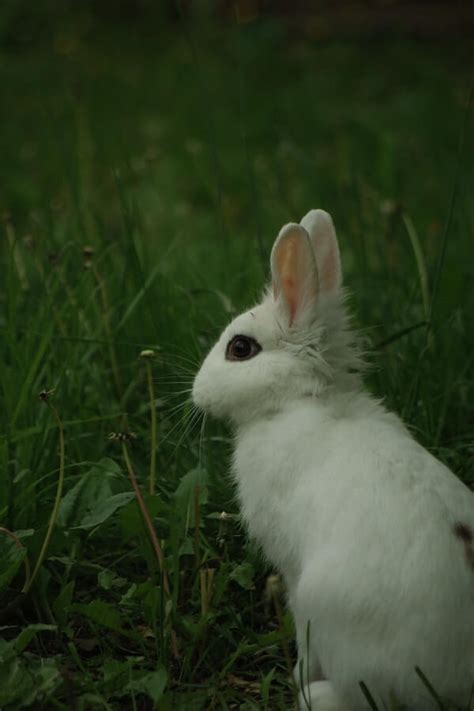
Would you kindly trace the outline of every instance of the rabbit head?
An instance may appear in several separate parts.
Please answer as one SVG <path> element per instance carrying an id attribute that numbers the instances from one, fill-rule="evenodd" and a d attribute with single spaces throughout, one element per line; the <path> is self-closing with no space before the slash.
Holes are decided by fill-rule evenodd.
<path id="1" fill-rule="evenodd" d="M 235 318 L 225 330 L 204 361 L 194 381 L 193 400 L 197 406 L 217 417 L 225 417 L 239 425 L 261 416 L 278 412 L 295 398 L 320 396 L 327 387 L 353 385 L 361 363 L 354 337 L 349 328 L 343 305 L 342 277 L 337 237 L 330 215 L 322 210 L 311 210 L 299 224 L 289 223 L 282 228 L 274 243 L 270 260 L 272 283 L 260 304 Z"/>

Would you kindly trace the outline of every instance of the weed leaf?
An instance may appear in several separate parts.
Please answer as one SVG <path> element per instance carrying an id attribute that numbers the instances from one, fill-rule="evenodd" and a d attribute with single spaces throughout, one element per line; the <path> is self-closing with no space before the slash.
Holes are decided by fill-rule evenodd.
<path id="1" fill-rule="evenodd" d="M 0 638 L 0 664 L 4 663 L 22 653 L 37 634 L 42 631 L 56 631 L 56 625 L 52 625 L 37 623 L 39 624 L 32 624 L 24 628 L 15 639 L 8 641 Z M 0 628 L 0 635 L 1 633 L 4 628 Z"/>
<path id="2" fill-rule="evenodd" d="M 99 503 L 107 499 L 112 495 L 119 492 L 123 485 L 121 481 L 121 470 L 117 463 L 107 458 L 103 458 L 86 473 L 77 482 L 66 494 L 62 500 L 58 517 L 58 525 L 64 527 L 72 527 L 81 525 L 83 520 L 90 511 L 96 508 Z"/>
<path id="3" fill-rule="evenodd" d="M 118 632 L 122 632 L 122 619 L 119 611 L 114 607 L 112 605 L 101 600 L 94 600 L 88 604 L 73 604 L 71 607 L 72 610 L 83 615 L 92 621 L 100 625 Z"/>
<path id="4" fill-rule="evenodd" d="M 0 572 L 0 591 L 7 587 L 17 572 L 26 554 L 26 550 L 24 547 L 20 546 L 12 539 L 0 533 L 0 559 L 2 562 Z"/>
<path id="5" fill-rule="evenodd" d="M 93 528 L 105 522 L 119 509 L 127 505 L 134 497 L 134 492 L 121 492 L 123 493 L 116 494 L 107 499 L 96 502 L 96 506 L 88 513 L 83 518 L 80 525 L 75 527 L 77 529 L 88 529 Z"/>
<path id="6" fill-rule="evenodd" d="M 148 673 L 138 679 L 132 681 L 124 688 L 128 691 L 133 692 L 141 692 L 146 694 L 156 703 L 161 699 L 167 683 L 167 671 L 163 668 L 161 668 L 156 671 Z"/>

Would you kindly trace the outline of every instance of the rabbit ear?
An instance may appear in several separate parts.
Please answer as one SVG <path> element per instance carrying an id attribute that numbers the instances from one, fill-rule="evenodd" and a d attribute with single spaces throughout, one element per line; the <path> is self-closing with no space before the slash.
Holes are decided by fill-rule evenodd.
<path id="1" fill-rule="evenodd" d="M 274 244 L 271 255 L 271 267 L 274 299 L 277 304 L 282 304 L 289 315 L 289 326 L 304 313 L 315 304 L 318 291 L 318 273 L 314 254 L 308 233 L 301 225 L 290 223 L 282 228 Z"/>
<path id="2" fill-rule="evenodd" d="M 306 214 L 301 221 L 301 225 L 309 234 L 315 255 L 319 277 L 319 284 L 321 292 L 327 292 L 334 291 L 340 288 L 342 281 L 342 275 L 338 242 L 333 222 L 329 213 L 319 209 L 313 209 Z"/>

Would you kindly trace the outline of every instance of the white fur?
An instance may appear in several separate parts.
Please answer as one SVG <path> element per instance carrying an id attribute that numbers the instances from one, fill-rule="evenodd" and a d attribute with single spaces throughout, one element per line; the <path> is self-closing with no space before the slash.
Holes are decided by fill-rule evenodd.
<path id="1" fill-rule="evenodd" d="M 290 327 L 286 308 L 268 291 L 261 304 L 233 320 L 205 360 L 195 380 L 193 394 L 196 405 L 230 421 L 236 431 L 233 465 L 243 517 L 251 534 L 284 577 L 295 622 L 301 668 L 310 670 L 304 685 L 314 711 L 356 711 L 369 708 L 358 683 L 363 680 L 381 709 L 394 698 L 411 709 L 431 709 L 433 702 L 414 669 L 419 666 L 441 696 L 467 706 L 474 683 L 474 571 L 469 560 L 468 543 L 455 533 L 457 523 L 474 530 L 474 496 L 462 482 L 414 440 L 400 419 L 363 391 L 360 377 L 361 359 L 344 311 L 337 239 L 328 214 L 313 210 L 301 221 L 314 249 L 319 277 L 316 297 L 302 311 Z M 225 360 L 226 343 L 236 334 L 254 337 L 263 350 L 251 360 L 239 362 Z"/>

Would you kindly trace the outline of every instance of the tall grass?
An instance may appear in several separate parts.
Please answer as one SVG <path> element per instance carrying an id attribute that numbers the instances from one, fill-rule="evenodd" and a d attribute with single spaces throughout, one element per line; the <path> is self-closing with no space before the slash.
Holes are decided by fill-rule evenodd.
<path id="1" fill-rule="evenodd" d="M 346 283 L 350 289 L 358 326 L 365 330 L 377 364 L 367 385 L 403 416 L 418 438 L 469 483 L 472 477 L 473 221 L 472 115 L 466 112 L 469 47 L 462 44 L 418 45 L 409 41 L 318 43 L 292 39 L 281 24 L 264 21 L 225 29 L 208 26 L 178 27 L 171 38 L 150 41 L 114 33 L 92 41 L 81 35 L 65 55 L 44 49 L 18 57 L 3 51 L 0 79 L 6 107 L 1 133 L 2 223 L 0 471 L 0 708 L 75 708 L 285 708 L 293 702 L 287 659 L 293 653 L 291 621 L 283 606 L 265 597 L 268 570 L 240 527 L 228 471 L 229 433 L 215 422 L 202 423 L 189 402 L 189 388 L 200 359 L 231 315 L 257 298 L 262 286 L 262 260 L 281 224 L 319 206 L 332 212 L 340 235 Z M 42 390 L 55 389 L 54 406 L 61 428 L 37 397 Z M 24 591 L 25 563 L 36 571 Z M 60 476 L 64 486 L 58 511 L 54 507 Z M 127 435 L 125 450 L 110 433 Z M 152 360 L 139 359 L 143 350 L 156 352 Z M 456 148 L 465 121 L 463 150 Z"/>

